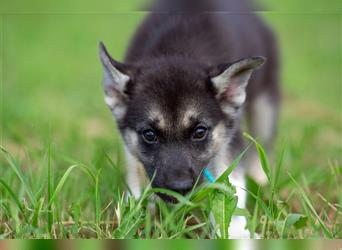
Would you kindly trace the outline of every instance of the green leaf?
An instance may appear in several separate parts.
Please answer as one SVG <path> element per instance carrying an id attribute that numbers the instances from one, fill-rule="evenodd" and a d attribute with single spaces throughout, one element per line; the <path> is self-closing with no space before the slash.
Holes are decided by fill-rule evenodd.
<path id="1" fill-rule="evenodd" d="M 234 216 L 243 216 L 247 218 L 251 217 L 251 216 L 250 212 L 246 209 L 240 208 L 237 207 L 234 212 Z"/>
<path id="2" fill-rule="evenodd" d="M 283 221 L 283 225 L 281 233 L 281 237 L 284 238 L 286 230 L 288 230 L 293 226 L 297 229 L 299 229 L 305 226 L 307 221 L 307 216 L 306 216 L 302 214 L 288 214 L 284 222 Z"/>
<path id="3" fill-rule="evenodd" d="M 208 198 L 209 195 L 215 191 L 220 191 L 229 193 L 230 192 L 233 194 L 236 192 L 227 186 L 226 184 L 220 183 L 211 183 L 209 184 L 201 187 L 198 191 L 193 193 L 190 199 L 191 201 L 195 202 L 199 202 L 203 200 Z"/>
<path id="4" fill-rule="evenodd" d="M 271 172 L 267 157 L 265 151 L 261 145 L 252 137 L 249 134 L 245 133 L 243 135 L 253 142 L 255 145 L 256 149 L 258 153 L 259 159 L 261 163 L 263 170 L 267 177 L 269 182 L 271 182 Z"/>
<path id="5" fill-rule="evenodd" d="M 214 217 L 216 226 L 218 226 L 220 230 L 221 237 L 224 239 L 228 239 L 229 235 L 228 234 L 228 228 L 231 221 L 231 219 L 237 206 L 238 199 L 237 198 L 234 194 L 235 194 L 235 189 L 231 186 L 230 185 L 231 190 L 228 192 L 217 191 L 212 194 L 212 196 L 211 200 L 212 204 L 211 211 Z"/>

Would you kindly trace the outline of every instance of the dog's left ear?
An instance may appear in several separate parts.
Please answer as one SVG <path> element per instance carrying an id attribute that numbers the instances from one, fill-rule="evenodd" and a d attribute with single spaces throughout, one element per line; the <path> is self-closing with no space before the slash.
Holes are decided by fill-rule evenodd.
<path id="1" fill-rule="evenodd" d="M 119 121 L 122 119 L 125 114 L 126 110 L 128 96 L 127 95 L 127 87 L 130 77 L 127 72 L 131 71 L 128 66 L 124 64 L 118 62 L 113 59 L 109 54 L 106 48 L 102 42 L 100 42 L 99 47 L 99 54 L 101 62 L 102 62 L 104 75 L 103 84 L 105 96 L 105 101 L 115 118 Z"/>
<path id="2" fill-rule="evenodd" d="M 222 107 L 224 112 L 229 113 L 238 108 L 245 102 L 246 96 L 246 88 L 249 80 L 254 70 L 258 68 L 267 60 L 263 57 L 250 57 L 252 58 L 243 59 L 236 62 L 227 66 L 220 66 L 218 70 L 216 67 L 216 75 L 210 78 L 213 85 L 216 90 L 216 97 L 219 101 Z"/>

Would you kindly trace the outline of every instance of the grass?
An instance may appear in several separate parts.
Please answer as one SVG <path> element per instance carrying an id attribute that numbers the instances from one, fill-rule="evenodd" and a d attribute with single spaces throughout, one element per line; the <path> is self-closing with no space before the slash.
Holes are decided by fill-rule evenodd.
<path id="1" fill-rule="evenodd" d="M 265 152 L 261 145 L 247 134 L 246 136 L 256 145 L 266 175 L 268 176 L 270 185 L 266 188 L 262 189 L 258 186 L 256 193 L 251 187 L 248 191 L 254 204 L 253 214 L 246 209 L 236 208 L 237 201 L 234 195 L 235 189 L 227 180 L 228 175 L 232 172 L 246 152 L 245 150 L 215 183 L 206 183 L 197 187 L 188 195 L 184 197 L 169 190 L 158 189 L 148 186 L 139 201 L 130 197 L 125 201 L 123 191 L 118 188 L 116 196 L 108 198 L 108 192 L 100 192 L 101 187 L 109 185 L 104 182 L 102 173 L 105 169 L 87 165 L 79 162 L 68 167 L 57 179 L 50 166 L 53 161 L 51 146 L 45 153 L 45 160 L 42 166 L 35 169 L 35 176 L 41 177 L 28 177 L 24 172 L 20 163 L 9 154 L 5 149 L 1 148 L 3 154 L 10 169 L 11 187 L 4 179 L 0 179 L 0 183 L 2 187 L 2 197 L 1 202 L 2 214 L 1 234 L 3 238 L 109 238 L 167 238 L 171 239 L 180 238 L 209 238 L 225 239 L 229 237 L 227 229 L 232 215 L 246 216 L 248 223 L 248 227 L 252 234 L 265 238 L 308 238 L 325 237 L 329 239 L 341 238 L 341 219 L 342 211 L 341 200 L 336 204 L 329 203 L 320 193 L 320 197 L 327 206 L 325 210 L 317 211 L 307 190 L 301 186 L 292 174 L 287 173 L 294 187 L 291 194 L 284 200 L 280 192 L 280 175 L 285 155 L 285 148 L 279 153 L 276 166 L 270 167 Z M 176 205 L 170 206 L 160 201 L 155 202 L 157 214 L 152 216 L 149 205 L 156 192 L 161 192 L 174 197 L 180 202 Z M 67 193 L 74 188 L 78 187 L 85 181 L 89 190 L 78 193 L 77 202 L 68 203 Z M 336 180 L 331 183 L 338 188 L 341 184 L 342 174 L 338 166 L 331 165 L 331 176 Z M 214 213 L 217 229 L 213 230 L 208 222 L 210 213 Z M 113 162 L 107 158 L 106 167 L 120 171 Z M 291 202 L 300 202 L 301 208 L 296 211 L 290 206 Z M 305 184 L 307 181 L 304 175 L 299 174 Z M 19 187 L 17 192 L 13 190 L 15 186 Z M 79 177 L 74 179 L 72 173 Z M 213 236 L 212 232 L 220 232 Z"/>
<path id="2" fill-rule="evenodd" d="M 226 238 L 228 234 L 224 230 L 233 212 L 247 217 L 250 231 L 268 239 L 311 238 L 342 238 L 342 176 L 340 55 L 341 51 L 341 31 L 340 14 L 326 7 L 329 11 L 312 12 L 303 6 L 303 11 L 297 9 L 297 1 L 278 2 L 265 0 L 264 4 L 276 11 L 259 13 L 275 28 L 282 53 L 282 80 L 284 96 L 277 141 L 269 157 L 265 154 L 262 145 L 246 137 L 253 145 L 258 147 L 264 170 L 269 178 L 269 184 L 260 188 L 252 179 L 248 179 L 248 210 L 234 209 L 234 188 L 225 182 L 197 187 L 190 196 L 181 197 L 169 192 L 181 201 L 178 206 L 170 207 L 160 201 L 156 203 L 157 216 L 152 216 L 148 208 L 148 202 L 158 190 L 147 188 L 140 200 L 129 199 L 126 203 L 124 196 L 125 185 L 123 181 L 125 173 L 121 141 L 111 117 L 104 104 L 101 86 L 101 67 L 97 57 L 97 40 L 104 40 L 115 58 L 122 59 L 129 38 L 144 15 L 140 12 L 126 12 L 130 7 L 122 3 L 114 7 L 121 12 L 114 14 L 59 14 L 43 15 L 21 14 L 1 15 L 1 56 L 2 74 L 1 97 L 0 216 L 0 238 L 157 238 Z M 209 212 L 214 205 L 224 207 L 227 212 L 224 217 L 217 217 L 222 234 L 212 235 L 208 219 Z M 54 6 L 47 7 L 46 11 L 53 9 L 65 13 L 66 1 L 60 1 Z M 313 10 L 322 9 L 319 1 L 310 1 Z M 15 8 L 8 3 L 4 8 L 11 12 Z M 31 12 L 35 9 L 31 6 L 19 5 Z M 95 6 L 93 12 L 104 11 Z M 294 15 L 289 10 L 296 10 Z"/>

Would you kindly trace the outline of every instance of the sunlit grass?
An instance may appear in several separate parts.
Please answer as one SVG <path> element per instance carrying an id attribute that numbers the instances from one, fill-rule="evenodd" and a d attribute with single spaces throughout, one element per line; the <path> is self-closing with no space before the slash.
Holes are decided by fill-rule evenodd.
<path id="1" fill-rule="evenodd" d="M 103 156 L 106 163 L 99 168 L 76 161 L 62 172 L 52 167 L 56 155 L 52 156 L 51 147 L 46 148 L 42 165 L 35 167 L 35 174 L 31 176 L 24 174 L 24 162 L 15 159 L 2 147 L 2 155 L 6 160 L 3 167 L 8 169 L 6 175 L 0 180 L 2 197 L 0 205 L 2 209 L 1 216 L 3 222 L 0 231 L 2 238 L 146 238 L 229 238 L 227 229 L 232 215 L 246 216 L 248 223 L 248 228 L 252 235 L 264 238 L 314 238 L 318 237 L 341 238 L 341 199 L 337 203 L 327 200 L 321 193 L 319 197 L 324 201 L 321 208 L 317 209 L 304 185 L 299 183 L 306 183 L 305 174 L 292 174 L 281 169 L 285 163 L 286 146 L 284 146 L 278 155 L 275 166 L 271 165 L 263 148 L 256 140 L 246 135 L 256 146 L 265 172 L 269 179 L 269 186 L 247 189 L 253 208 L 251 213 L 245 209 L 237 208 L 234 196 L 235 190 L 228 182 L 228 176 L 239 163 L 245 152 L 241 154 L 215 183 L 205 183 L 196 187 L 190 194 L 184 197 L 172 191 L 147 187 L 140 198 L 136 200 L 129 196 L 125 198 L 123 190 L 124 182 L 114 188 L 115 194 L 106 189 L 109 184 L 104 177 L 113 169 L 121 174 L 117 165 L 105 155 Z M 330 170 L 332 184 L 339 188 L 342 174 L 339 167 L 332 164 Z M 155 199 L 156 192 L 162 192 L 178 200 L 177 205 L 171 205 Z M 280 182 L 284 174 L 290 179 L 289 187 L 290 194 L 283 196 Z M 215 230 L 209 218 L 211 212 L 214 216 L 216 223 Z M 291 202 L 297 203 L 298 207 L 290 206 Z M 151 211 L 151 204 L 156 207 Z M 76 194 L 71 197 L 70 193 Z"/>

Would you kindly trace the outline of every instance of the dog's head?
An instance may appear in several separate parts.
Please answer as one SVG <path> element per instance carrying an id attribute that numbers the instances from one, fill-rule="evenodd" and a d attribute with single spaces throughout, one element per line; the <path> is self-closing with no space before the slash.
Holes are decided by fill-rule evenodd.
<path id="1" fill-rule="evenodd" d="M 244 59 L 232 64 L 220 65 L 216 67 L 210 67 L 175 57 L 156 60 L 146 60 L 146 64 L 140 65 L 130 65 L 119 63 L 112 59 L 106 50 L 103 44 L 100 44 L 100 56 L 104 69 L 104 80 L 105 100 L 116 120 L 127 147 L 130 151 L 143 165 L 150 179 L 155 173 L 152 186 L 170 189 L 184 194 L 192 188 L 202 171 L 225 143 L 229 142 L 234 133 L 235 126 L 239 117 L 239 111 L 245 100 L 247 83 L 253 71 L 263 63 L 265 59 L 261 57 Z"/>

